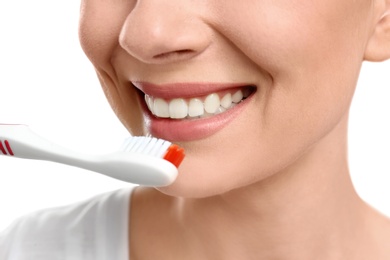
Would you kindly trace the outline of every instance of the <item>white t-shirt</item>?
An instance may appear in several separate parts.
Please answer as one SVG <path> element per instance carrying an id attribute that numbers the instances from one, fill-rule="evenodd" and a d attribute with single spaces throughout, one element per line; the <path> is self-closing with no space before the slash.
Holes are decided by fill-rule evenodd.
<path id="1" fill-rule="evenodd" d="M 0 260 L 129 260 L 128 239 L 128 228 L 129 202 L 133 188 L 123 189 L 103 194 L 82 202 L 72 205 L 39 211 L 35 213 L 27 215 L 16 221 L 7 229 L 0 234 Z"/>

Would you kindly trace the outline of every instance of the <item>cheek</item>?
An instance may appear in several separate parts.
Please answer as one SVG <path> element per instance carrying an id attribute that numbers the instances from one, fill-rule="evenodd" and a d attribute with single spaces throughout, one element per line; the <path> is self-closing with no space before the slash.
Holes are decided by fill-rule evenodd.
<path id="1" fill-rule="evenodd" d="M 128 83 L 118 78 L 117 72 L 112 65 L 112 59 L 120 50 L 118 41 L 120 32 L 127 16 L 134 7 L 135 1 L 123 1 L 113 0 L 109 1 L 103 0 L 83 0 L 81 8 L 79 30 L 80 43 L 85 53 L 93 64 L 97 72 L 101 85 L 108 100 L 114 111 L 122 122 L 133 135 L 142 135 L 144 131 L 143 128 L 143 121 L 136 94 L 134 90 L 128 86 Z"/>
<path id="2" fill-rule="evenodd" d="M 324 127 L 325 122 L 331 125 L 341 118 L 347 111 L 352 98 L 363 56 L 365 40 L 358 28 L 363 24 L 358 17 L 365 18 L 361 8 L 367 8 L 367 1 L 356 1 L 356 6 L 347 1 L 330 0 L 330 1 L 265 0 L 265 1 L 251 1 L 251 9 L 239 3 L 221 6 L 223 15 L 219 17 L 219 28 L 223 28 L 226 35 L 244 54 L 265 71 L 270 74 L 273 80 L 272 85 L 266 87 L 267 95 L 267 105 L 263 117 L 266 124 L 272 126 L 278 125 L 287 129 L 282 122 L 290 122 L 297 127 L 296 132 L 301 128 L 303 132 L 305 127 Z M 279 114 L 279 119 L 274 115 Z"/>
<path id="3" fill-rule="evenodd" d="M 359 39 L 358 27 L 361 22 L 357 17 L 364 17 L 358 9 L 363 8 L 362 4 L 351 7 L 350 1 L 341 1 L 333 0 L 327 1 L 273 0 L 253 1 L 246 5 L 231 1 L 227 4 L 219 6 L 213 13 L 217 17 L 215 27 L 224 33 L 228 39 L 257 64 L 275 76 L 292 71 L 292 69 L 304 71 L 308 66 L 316 66 L 311 69 L 322 69 L 325 61 L 342 62 L 355 47 L 362 51 L 365 42 Z"/>
<path id="4" fill-rule="evenodd" d="M 96 67 L 106 67 L 109 62 L 111 54 L 118 44 L 118 38 L 123 22 L 126 18 L 126 14 L 125 10 L 118 10 L 112 2 L 113 1 L 102 1 L 100 0 L 94 1 L 84 0 L 81 7 L 79 26 L 79 35 L 81 46 L 88 57 Z"/>

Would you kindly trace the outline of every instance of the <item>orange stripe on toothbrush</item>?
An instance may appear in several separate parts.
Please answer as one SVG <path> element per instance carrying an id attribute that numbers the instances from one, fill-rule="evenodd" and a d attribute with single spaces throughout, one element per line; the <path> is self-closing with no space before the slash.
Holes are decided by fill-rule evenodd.
<path id="1" fill-rule="evenodd" d="M 167 151 L 163 158 L 168 161 L 170 162 L 178 168 L 183 160 L 185 156 L 184 149 L 175 144 L 172 144 L 167 150 Z"/>

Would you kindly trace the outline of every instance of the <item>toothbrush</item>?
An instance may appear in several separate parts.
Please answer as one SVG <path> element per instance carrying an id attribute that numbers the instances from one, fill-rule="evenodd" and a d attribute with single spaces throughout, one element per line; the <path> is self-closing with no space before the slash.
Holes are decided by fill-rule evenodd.
<path id="1" fill-rule="evenodd" d="M 100 173 L 116 179 L 145 186 L 166 186 L 174 182 L 178 173 L 178 168 L 184 157 L 184 150 L 178 146 L 168 141 L 151 137 L 131 137 L 125 140 L 120 151 L 105 155 L 94 156 L 77 153 L 55 144 L 39 136 L 32 131 L 25 125 L 20 125 L 0 124 L 0 155 L 29 159 L 42 160 L 56 162 L 81 168 Z"/>

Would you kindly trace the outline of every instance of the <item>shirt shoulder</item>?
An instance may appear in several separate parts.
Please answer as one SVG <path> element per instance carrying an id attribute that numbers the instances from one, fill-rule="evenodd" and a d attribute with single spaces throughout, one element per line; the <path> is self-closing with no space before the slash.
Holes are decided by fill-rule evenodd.
<path id="1" fill-rule="evenodd" d="M 133 187 L 128 189 L 123 189 L 101 194 L 90 199 L 74 204 L 62 207 L 42 210 L 25 216 L 14 222 L 10 227 L 0 234 L 0 260 L 32 260 L 36 259 L 43 260 L 55 260 L 59 259 L 64 260 L 70 259 L 75 260 L 92 260 L 109 259 L 128 260 L 128 229 L 129 201 Z"/>

